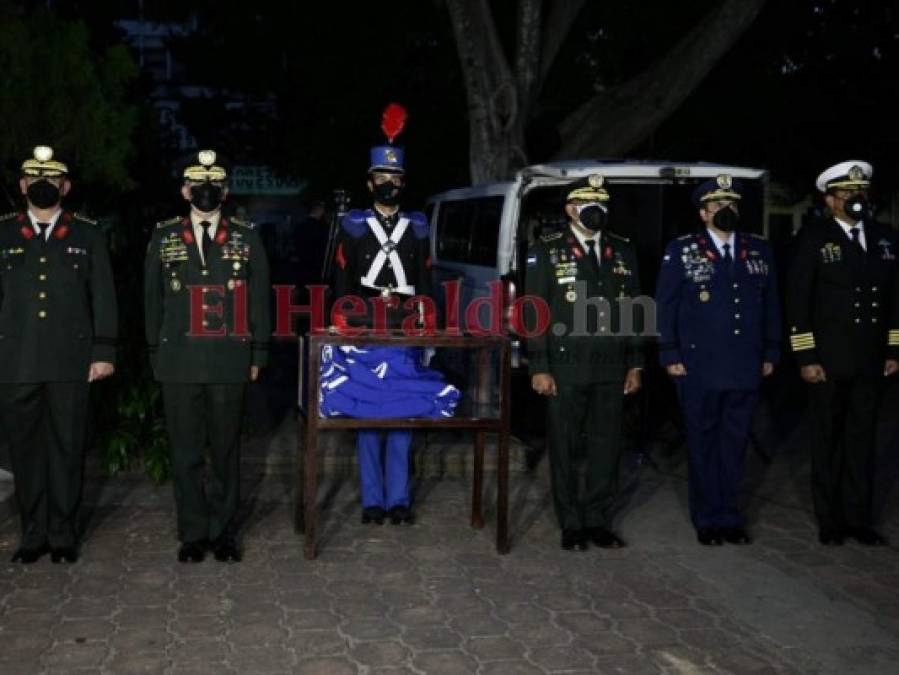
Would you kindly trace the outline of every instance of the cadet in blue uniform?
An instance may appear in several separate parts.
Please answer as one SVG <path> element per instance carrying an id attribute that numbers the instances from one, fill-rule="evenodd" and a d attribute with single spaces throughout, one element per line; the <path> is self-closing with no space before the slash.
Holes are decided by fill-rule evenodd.
<path id="1" fill-rule="evenodd" d="M 808 224 L 800 233 L 786 297 L 791 347 L 804 379 L 808 384 L 811 424 L 812 492 L 821 545 L 840 545 L 848 535 L 864 545 L 883 545 L 886 540 L 874 529 L 871 496 L 872 468 L 878 400 L 884 378 L 899 372 L 899 299 L 897 265 L 898 248 L 895 231 L 872 220 L 867 200 L 872 170 L 870 163 L 849 160 L 826 169 L 817 179 L 817 186 L 833 216 L 822 222 Z"/>
<path id="2" fill-rule="evenodd" d="M 425 214 L 400 212 L 399 203 L 405 181 L 402 149 L 391 145 L 372 148 L 367 186 L 374 200 L 373 209 L 350 211 L 343 219 L 335 256 L 334 298 L 356 295 L 365 299 L 367 311 L 361 314 L 346 315 L 346 323 L 355 326 L 373 327 L 375 320 L 371 299 L 379 297 L 392 303 L 387 307 L 385 328 L 400 328 L 409 311 L 403 308 L 405 301 L 416 295 L 429 295 L 431 290 L 428 226 Z M 357 445 L 363 507 L 362 522 L 381 524 L 388 514 L 393 524 L 412 523 L 414 518 L 411 508 L 409 469 L 412 432 L 407 430 L 392 430 L 385 433 L 375 430 L 358 432 Z M 409 362 L 421 359 L 421 349 L 401 349 Z M 397 410 L 396 417 L 407 416 Z"/>
<path id="3" fill-rule="evenodd" d="M 178 216 L 157 224 L 148 247 L 145 262 L 145 328 L 155 377 L 161 384 L 168 433 L 171 441 L 173 477 L 180 545 L 177 558 L 182 562 L 201 562 L 210 548 L 219 562 L 240 562 L 242 555 L 237 536 L 235 520 L 239 503 L 240 436 L 247 385 L 267 365 L 271 330 L 269 268 L 261 238 L 252 224 L 224 215 L 222 211 L 227 194 L 228 166 L 210 149 L 191 156 L 183 170 L 182 198 L 190 204 L 189 216 Z M 210 451 L 210 478 L 205 481 L 207 444 Z"/>
<path id="4" fill-rule="evenodd" d="M 678 238 L 666 248 L 656 293 L 658 317 L 660 362 L 675 380 L 686 428 L 689 451 L 689 484 L 691 517 L 700 543 L 706 545 L 750 543 L 738 505 L 747 440 L 762 378 L 771 373 L 778 359 L 781 325 L 773 256 L 767 242 L 759 236 L 738 231 L 740 191 L 728 174 L 699 185 L 692 195 L 705 229 L 700 233 Z"/>
<path id="5" fill-rule="evenodd" d="M 16 496 L 22 528 L 21 543 L 12 560 L 32 564 L 49 550 L 52 562 L 76 562 L 78 555 L 78 509 L 81 493 L 85 434 L 89 400 L 89 383 L 113 374 L 117 334 L 117 310 L 114 284 L 105 238 L 92 221 L 62 210 L 61 202 L 71 187 L 67 166 L 53 157 L 52 148 L 39 145 L 23 164 L 20 189 L 27 202 L 27 210 L 0 217 L 0 422 L 9 438 Z"/>

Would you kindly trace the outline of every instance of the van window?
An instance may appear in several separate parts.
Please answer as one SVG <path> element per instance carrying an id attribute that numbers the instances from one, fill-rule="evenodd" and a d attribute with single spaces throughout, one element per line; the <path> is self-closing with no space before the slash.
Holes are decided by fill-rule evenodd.
<path id="1" fill-rule="evenodd" d="M 465 200 L 445 201 L 440 204 L 436 233 L 436 250 L 438 259 L 443 261 L 494 267 L 496 263 L 498 237 L 504 200 L 504 196 L 492 196 Z"/>

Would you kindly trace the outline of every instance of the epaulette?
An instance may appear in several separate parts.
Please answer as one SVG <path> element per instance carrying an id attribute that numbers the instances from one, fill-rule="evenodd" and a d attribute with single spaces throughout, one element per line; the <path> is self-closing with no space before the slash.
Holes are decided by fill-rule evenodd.
<path id="1" fill-rule="evenodd" d="M 426 214 L 419 212 L 412 212 L 407 215 L 413 230 L 414 235 L 419 239 L 427 238 L 429 229 L 429 225 Z"/>
<path id="2" fill-rule="evenodd" d="M 559 231 L 545 233 L 540 235 L 539 239 L 544 243 L 549 243 L 556 240 L 561 238 L 564 236 L 563 232 Z"/>
<path id="3" fill-rule="evenodd" d="M 80 213 L 77 212 L 73 213 L 73 218 L 86 223 L 95 226 L 98 224 L 96 220 L 88 217 Z"/>
<path id="4" fill-rule="evenodd" d="M 243 227 L 251 230 L 256 228 L 255 223 L 237 218 L 235 217 L 230 218 L 230 222 L 240 227 Z"/>
<path id="5" fill-rule="evenodd" d="M 369 229 L 366 221 L 367 215 L 365 211 L 357 209 L 353 209 L 346 214 L 341 221 L 341 226 L 342 230 L 352 237 L 357 238 L 361 237 Z"/>
<path id="6" fill-rule="evenodd" d="M 156 228 L 159 229 L 171 226 L 180 223 L 182 219 L 179 215 L 175 217 L 171 218 L 161 221 L 156 224 Z"/>
<path id="7" fill-rule="evenodd" d="M 12 212 L 4 214 L 0 217 L 0 222 L 12 219 L 17 217 L 20 214 L 17 212 Z"/>
<path id="8" fill-rule="evenodd" d="M 606 234 L 608 234 L 611 238 L 616 239 L 622 241 L 626 243 L 630 243 L 630 239 L 610 231 L 607 231 Z"/>

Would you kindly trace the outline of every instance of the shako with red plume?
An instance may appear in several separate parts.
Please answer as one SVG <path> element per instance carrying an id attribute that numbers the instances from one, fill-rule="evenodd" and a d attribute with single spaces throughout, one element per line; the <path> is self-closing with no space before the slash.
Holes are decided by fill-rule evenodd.
<path id="1" fill-rule="evenodd" d="M 381 128 L 387 139 L 388 145 L 377 146 L 372 148 L 370 154 L 370 165 L 369 172 L 396 173 L 404 174 L 404 153 L 402 148 L 393 145 L 394 141 L 402 133 L 409 115 L 405 108 L 397 103 L 389 103 L 382 114 Z"/>

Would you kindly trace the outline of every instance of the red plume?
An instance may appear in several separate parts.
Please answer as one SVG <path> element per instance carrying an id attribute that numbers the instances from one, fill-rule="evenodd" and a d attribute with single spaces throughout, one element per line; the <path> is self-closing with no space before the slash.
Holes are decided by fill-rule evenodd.
<path id="1" fill-rule="evenodd" d="M 390 103 L 385 109 L 382 115 L 382 120 L 381 127 L 387 138 L 389 143 L 393 143 L 394 139 L 403 131 L 408 115 L 406 110 L 402 105 L 395 103 Z"/>

